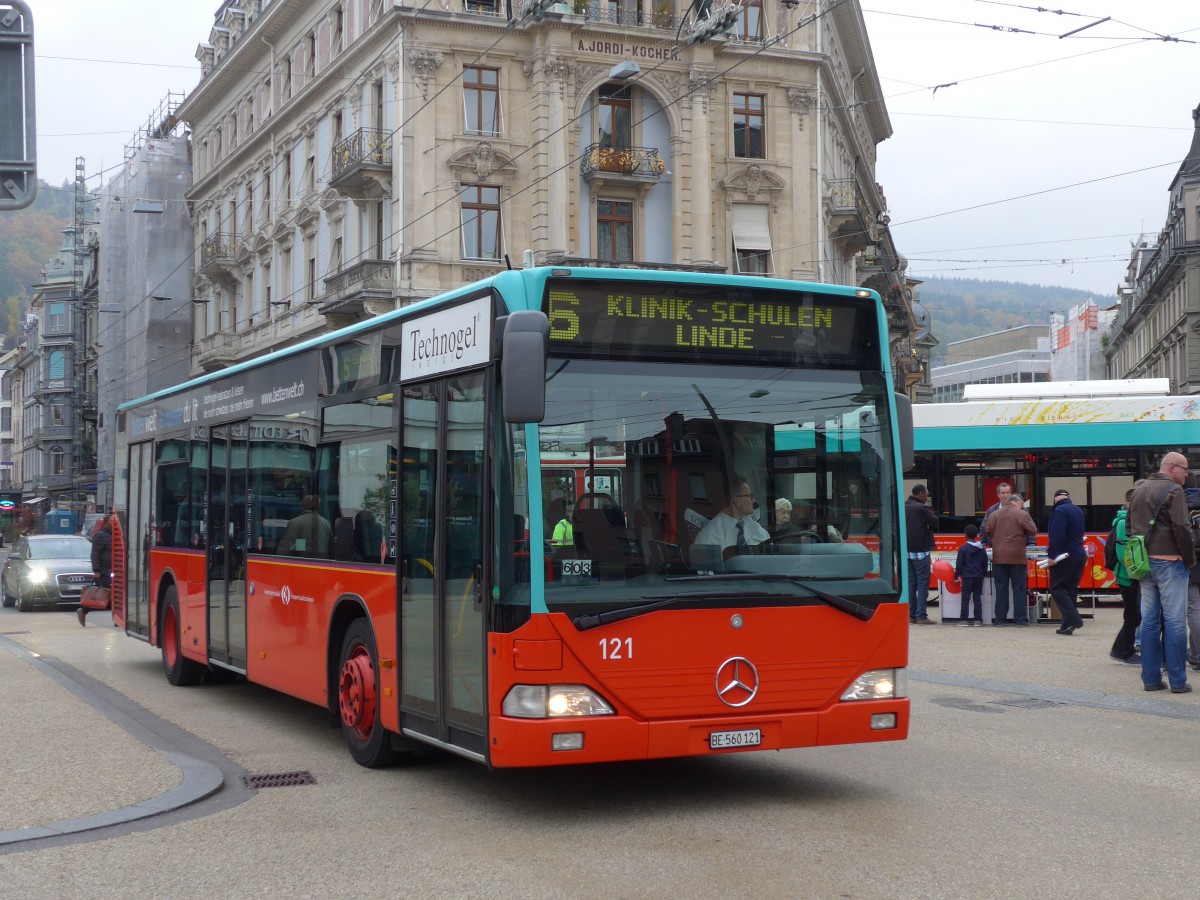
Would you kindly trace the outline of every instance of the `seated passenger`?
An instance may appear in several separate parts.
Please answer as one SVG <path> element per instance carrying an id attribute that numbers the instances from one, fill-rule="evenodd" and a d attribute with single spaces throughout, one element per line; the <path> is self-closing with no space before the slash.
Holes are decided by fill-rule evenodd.
<path id="1" fill-rule="evenodd" d="M 836 527 L 829 522 L 828 514 L 797 502 L 792 511 L 792 521 L 789 534 L 804 534 L 812 536 L 816 540 L 833 543 L 843 543 L 843 537 Z"/>

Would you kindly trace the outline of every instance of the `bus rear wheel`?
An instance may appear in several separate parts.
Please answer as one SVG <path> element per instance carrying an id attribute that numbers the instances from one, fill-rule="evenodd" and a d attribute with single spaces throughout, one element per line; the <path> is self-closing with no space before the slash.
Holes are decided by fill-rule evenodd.
<path id="1" fill-rule="evenodd" d="M 182 654 L 181 621 L 177 589 L 172 585 L 165 592 L 163 603 L 161 638 L 162 661 L 165 674 L 169 683 L 175 686 L 190 686 L 198 683 L 206 670 L 205 666 L 187 658 Z"/>
<path id="2" fill-rule="evenodd" d="M 338 708 L 343 736 L 352 757 L 359 764 L 368 768 L 377 768 L 394 763 L 397 759 L 390 735 L 380 724 L 379 709 L 378 655 L 372 630 L 366 620 L 361 618 L 354 621 L 347 630 L 342 646 L 338 676 Z"/>

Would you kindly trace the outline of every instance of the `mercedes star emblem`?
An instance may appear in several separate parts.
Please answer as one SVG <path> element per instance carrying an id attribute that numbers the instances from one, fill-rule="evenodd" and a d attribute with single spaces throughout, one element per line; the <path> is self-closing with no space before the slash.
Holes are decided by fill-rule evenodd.
<path id="1" fill-rule="evenodd" d="M 759 688 L 759 677 L 756 667 L 748 660 L 741 657 L 734 657 L 721 664 L 717 671 L 715 683 L 717 696 L 726 705 L 733 708 L 745 706 L 756 696 Z"/>

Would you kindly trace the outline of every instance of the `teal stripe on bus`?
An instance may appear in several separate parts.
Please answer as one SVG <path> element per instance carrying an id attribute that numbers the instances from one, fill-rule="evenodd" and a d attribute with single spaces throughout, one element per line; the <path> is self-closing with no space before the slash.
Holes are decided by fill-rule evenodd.
<path id="1" fill-rule="evenodd" d="M 1132 447 L 1148 449 L 1167 446 L 1200 446 L 1200 421 L 1157 421 L 1149 422 L 1063 424 L 920 427 L 914 428 L 915 452 L 947 451 L 1020 450 L 1036 451 L 1040 449 L 1073 448 L 1083 452 L 1094 447 Z"/>

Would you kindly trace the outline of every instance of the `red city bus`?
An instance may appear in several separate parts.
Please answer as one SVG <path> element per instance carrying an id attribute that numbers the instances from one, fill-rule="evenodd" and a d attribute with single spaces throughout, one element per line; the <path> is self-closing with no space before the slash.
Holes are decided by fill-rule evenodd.
<path id="1" fill-rule="evenodd" d="M 559 268 L 513 271 L 119 407 L 114 616 L 127 633 L 161 648 L 166 677 L 176 686 L 236 675 L 328 708 L 338 716 L 352 758 L 366 766 L 382 766 L 421 744 L 440 747 L 497 768 L 640 759 L 904 739 L 908 731 L 907 636 L 899 499 L 903 402 L 892 391 L 882 304 L 872 291 L 740 276 Z M 741 483 L 760 508 L 743 522 L 759 536 L 738 544 L 706 543 L 704 528 L 730 504 L 728 485 Z M 577 504 L 571 546 L 550 546 L 553 505 L 569 489 Z M 764 515 L 782 498 L 831 522 L 820 536 L 802 521 L 783 527 Z"/>

